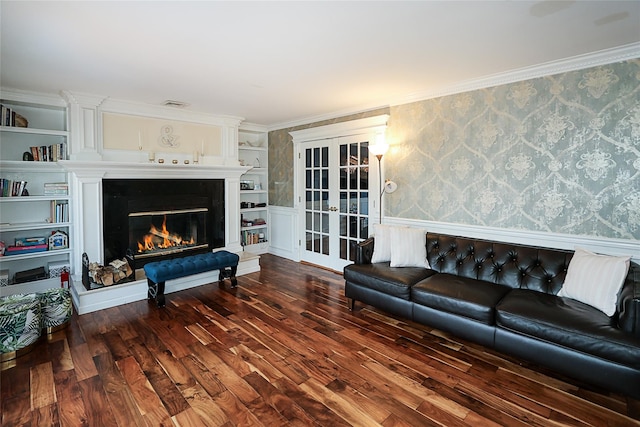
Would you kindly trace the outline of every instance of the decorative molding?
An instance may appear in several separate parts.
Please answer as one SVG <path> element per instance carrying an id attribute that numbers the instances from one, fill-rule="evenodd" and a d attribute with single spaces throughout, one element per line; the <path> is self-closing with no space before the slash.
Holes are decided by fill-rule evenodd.
<path id="1" fill-rule="evenodd" d="M 9 99 L 16 102 L 32 103 L 56 106 L 64 109 L 66 106 L 65 100 L 58 94 L 46 93 L 38 93 L 14 89 L 4 88 L 0 88 L 0 98 L 5 99 Z"/>
<path id="2" fill-rule="evenodd" d="M 389 119 L 389 115 L 380 115 L 371 117 L 321 126 L 295 131 L 289 132 L 293 139 L 294 144 L 332 138 L 354 135 L 363 133 L 367 133 L 383 131 L 386 127 Z"/>
<path id="3" fill-rule="evenodd" d="M 640 42 L 567 58 L 483 77 L 469 80 L 445 87 L 418 92 L 388 100 L 385 104 L 368 105 L 353 109 L 338 111 L 321 115 L 308 117 L 287 122 L 278 123 L 268 126 L 269 131 L 284 129 L 322 121 L 356 113 L 361 113 L 391 106 L 399 105 L 489 87 L 531 79 L 564 72 L 571 71 L 628 60 L 640 57 Z"/>
<path id="4" fill-rule="evenodd" d="M 640 42 L 619 47 L 572 57 L 506 72 L 460 82 L 450 86 L 416 93 L 393 100 L 389 105 L 398 105 L 466 92 L 506 84 L 573 71 L 619 62 L 640 57 Z"/>

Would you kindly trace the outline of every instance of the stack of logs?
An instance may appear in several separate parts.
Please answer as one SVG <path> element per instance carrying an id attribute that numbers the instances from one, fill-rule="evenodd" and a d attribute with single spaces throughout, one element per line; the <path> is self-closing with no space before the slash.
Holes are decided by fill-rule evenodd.
<path id="1" fill-rule="evenodd" d="M 121 260 L 115 260 L 106 266 L 102 266 L 94 262 L 89 264 L 89 277 L 96 283 L 105 286 L 110 286 L 119 282 L 129 277 L 133 272 L 125 257 Z"/>

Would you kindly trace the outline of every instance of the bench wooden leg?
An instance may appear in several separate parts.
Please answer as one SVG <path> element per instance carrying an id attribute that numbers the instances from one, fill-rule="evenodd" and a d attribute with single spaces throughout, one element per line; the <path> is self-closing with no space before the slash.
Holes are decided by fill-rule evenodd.
<path id="1" fill-rule="evenodd" d="M 224 280 L 226 277 L 230 278 L 231 283 L 232 287 L 237 287 L 237 280 L 236 276 L 237 270 L 237 266 L 231 266 L 233 267 L 229 267 L 221 268 L 219 271 L 219 284 L 223 284 Z"/>
<path id="2" fill-rule="evenodd" d="M 165 282 L 154 283 L 151 279 L 147 279 L 148 285 L 148 299 L 154 299 L 156 302 L 158 307 L 165 307 L 165 298 L 164 294 L 165 288 Z"/>
<path id="3" fill-rule="evenodd" d="M 237 266 L 233 266 L 232 268 L 231 266 L 230 278 L 232 285 L 232 287 L 237 287 L 237 280 L 236 276 L 237 270 Z"/>

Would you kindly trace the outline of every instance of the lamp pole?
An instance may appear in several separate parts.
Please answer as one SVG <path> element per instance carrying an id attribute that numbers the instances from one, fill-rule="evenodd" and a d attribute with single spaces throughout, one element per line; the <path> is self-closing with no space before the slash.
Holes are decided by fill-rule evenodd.
<path id="1" fill-rule="evenodd" d="M 379 222 L 381 225 L 382 221 L 382 198 L 384 191 L 384 189 L 382 183 L 381 164 L 381 160 L 383 156 L 383 154 L 376 154 L 376 158 L 378 159 L 379 184 Z"/>

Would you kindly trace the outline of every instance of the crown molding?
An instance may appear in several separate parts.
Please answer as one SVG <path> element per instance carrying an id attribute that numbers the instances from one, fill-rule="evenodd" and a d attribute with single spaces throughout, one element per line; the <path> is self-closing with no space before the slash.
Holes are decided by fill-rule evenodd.
<path id="1" fill-rule="evenodd" d="M 267 126 L 269 131 L 280 130 L 323 121 L 379 109 L 460 93 L 552 75 L 567 72 L 624 61 L 632 59 L 640 58 L 640 41 L 626 45 L 576 56 L 492 75 L 460 82 L 449 86 L 418 92 L 388 100 L 386 104 L 361 106 L 356 109 L 344 110 L 271 125 Z"/>
<path id="2" fill-rule="evenodd" d="M 631 44 L 563 59 L 492 75 L 460 82 L 453 85 L 423 92 L 419 92 L 393 100 L 390 104 L 395 106 L 445 96 L 507 84 L 563 73 L 619 62 L 632 59 L 640 58 L 640 41 Z"/>

